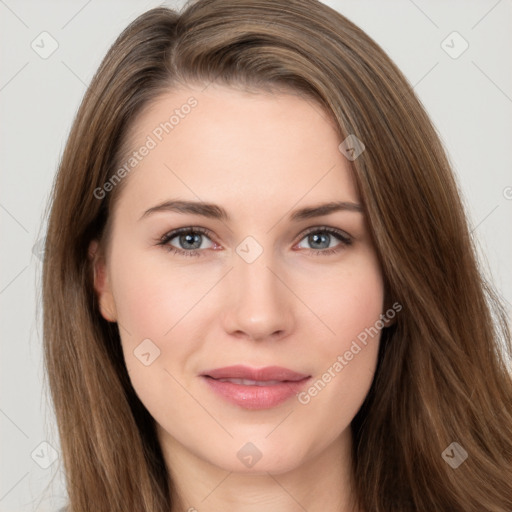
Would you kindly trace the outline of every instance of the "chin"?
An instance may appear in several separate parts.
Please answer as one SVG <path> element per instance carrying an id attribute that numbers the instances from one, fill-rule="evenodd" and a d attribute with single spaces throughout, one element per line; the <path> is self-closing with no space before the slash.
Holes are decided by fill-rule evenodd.
<path id="1" fill-rule="evenodd" d="M 251 441 L 231 441 L 230 444 L 233 448 L 219 446 L 219 453 L 211 454 L 211 458 L 208 458 L 211 463 L 227 471 L 239 473 L 258 475 L 264 475 L 268 473 L 275 474 L 285 473 L 293 470 L 301 465 L 305 456 L 305 451 L 298 449 L 296 445 L 284 446 L 282 442 L 270 442 L 262 437 L 260 442 L 256 438 Z M 233 456 L 229 456 L 229 452 L 233 453 Z"/>

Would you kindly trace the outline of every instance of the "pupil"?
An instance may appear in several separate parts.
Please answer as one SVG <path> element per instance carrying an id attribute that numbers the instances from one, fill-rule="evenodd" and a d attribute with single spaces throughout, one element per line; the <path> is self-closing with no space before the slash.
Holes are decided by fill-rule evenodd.
<path id="1" fill-rule="evenodd" d="M 190 234 L 185 234 L 187 235 L 182 235 L 180 238 L 180 242 L 184 247 L 189 248 L 196 249 L 200 247 L 201 243 L 200 244 L 200 239 L 201 235 L 197 234 L 192 235 Z M 192 247 L 188 247 L 188 245 L 193 245 L 196 244 L 196 246 Z"/>
<path id="2" fill-rule="evenodd" d="M 322 248 L 327 248 L 329 245 L 328 235 L 326 234 L 317 235 L 319 234 L 313 234 L 315 235 L 310 235 L 310 243 L 315 244 L 322 243 L 322 237 L 325 244 L 326 242 L 326 246 Z"/>

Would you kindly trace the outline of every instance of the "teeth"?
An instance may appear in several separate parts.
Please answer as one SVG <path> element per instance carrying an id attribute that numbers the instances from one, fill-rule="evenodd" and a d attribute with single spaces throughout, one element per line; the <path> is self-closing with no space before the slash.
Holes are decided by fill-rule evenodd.
<path id="1" fill-rule="evenodd" d="M 223 379 L 217 379 L 218 381 L 223 382 L 230 382 L 236 384 L 242 385 L 257 386 L 266 386 L 280 384 L 283 382 L 275 380 L 267 381 L 257 381 L 246 379 L 228 378 Z"/>

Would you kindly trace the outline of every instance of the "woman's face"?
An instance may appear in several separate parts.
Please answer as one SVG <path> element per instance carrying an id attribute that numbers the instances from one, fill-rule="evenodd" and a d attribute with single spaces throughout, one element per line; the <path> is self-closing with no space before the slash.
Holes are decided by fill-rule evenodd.
<path id="1" fill-rule="evenodd" d="M 231 471 L 283 472 L 297 467 L 330 448 L 341 436 L 350 434 L 350 423 L 368 393 L 376 368 L 378 348 L 383 307 L 383 280 L 348 161 L 338 147 L 342 141 L 320 106 L 294 95 L 244 92 L 212 84 L 204 90 L 193 88 L 169 92 L 143 113 L 133 128 L 132 151 L 125 159 L 125 186 L 115 207 L 112 232 L 105 265 L 98 259 L 95 280 L 103 317 L 118 322 L 125 362 L 135 391 L 156 422 L 162 445 Z M 313 211 L 326 203 L 341 203 L 339 210 Z M 272 369 L 259 373 L 255 370 L 278 366 L 290 372 Z M 241 365 L 241 371 L 220 369 Z M 109 193 L 116 183 L 103 188 Z M 171 206 L 176 200 L 187 204 Z"/>

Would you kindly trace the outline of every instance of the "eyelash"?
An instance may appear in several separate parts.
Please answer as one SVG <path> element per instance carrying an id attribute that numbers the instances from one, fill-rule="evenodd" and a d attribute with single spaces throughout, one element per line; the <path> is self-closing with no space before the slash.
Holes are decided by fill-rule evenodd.
<path id="1" fill-rule="evenodd" d="M 184 227 L 172 231 L 161 237 L 157 244 L 159 246 L 163 246 L 168 252 L 185 256 L 202 256 L 205 251 L 204 249 L 185 250 L 169 245 L 170 240 L 181 234 L 187 234 L 191 233 L 204 235 L 211 239 L 212 234 L 208 229 L 197 227 Z M 313 233 L 326 233 L 332 235 L 342 243 L 333 248 L 318 250 L 308 249 L 317 256 L 321 255 L 325 256 L 337 253 L 347 246 L 352 245 L 352 239 L 342 231 L 324 226 L 325 227 L 314 227 L 307 230 L 297 242 L 300 242 L 307 236 Z"/>

